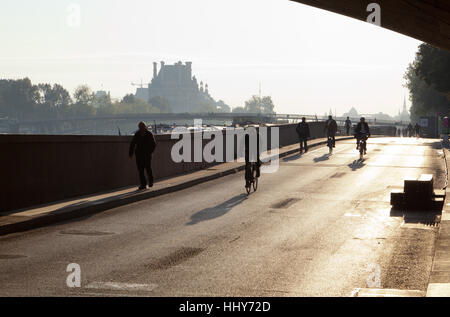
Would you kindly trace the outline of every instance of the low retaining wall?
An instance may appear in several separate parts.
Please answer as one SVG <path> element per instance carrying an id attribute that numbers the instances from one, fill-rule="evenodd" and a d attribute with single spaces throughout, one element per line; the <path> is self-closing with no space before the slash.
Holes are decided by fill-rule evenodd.
<path id="1" fill-rule="evenodd" d="M 131 140 L 131 136 L 78 136 L 56 135 L 0 135 L 0 146 L 2 150 L 0 157 L 0 212 L 18 209 L 100 192 L 138 184 L 138 177 L 134 158 L 130 159 L 128 155 L 129 144 Z M 155 180 L 198 170 L 218 163 L 198 162 L 187 162 L 175 163 L 171 158 L 171 147 L 179 140 L 172 140 L 170 135 L 156 135 L 157 144 L 152 163 Z M 280 147 L 298 142 L 294 124 L 279 125 Z M 315 122 L 310 124 L 312 138 L 323 137 L 324 122 Z M 204 147 L 210 140 L 202 140 Z M 188 133 L 189 137 L 193 140 L 194 134 Z M 236 157 L 236 141 L 233 156 Z"/>

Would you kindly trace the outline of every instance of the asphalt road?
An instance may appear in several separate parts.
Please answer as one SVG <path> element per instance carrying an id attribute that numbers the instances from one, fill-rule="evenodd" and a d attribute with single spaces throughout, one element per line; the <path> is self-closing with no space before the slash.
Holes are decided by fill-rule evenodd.
<path id="1" fill-rule="evenodd" d="M 422 218 L 409 217 L 405 222 L 402 214 L 392 212 L 389 203 L 390 191 L 402 187 L 404 178 L 425 173 L 435 174 L 435 188 L 444 187 L 446 175 L 443 157 L 437 141 L 408 138 L 375 138 L 369 140 L 368 153 L 364 162 L 357 162 L 358 154 L 353 141 L 339 142 L 331 158 L 326 147 L 318 148 L 302 156 L 296 155 L 281 159 L 278 172 L 262 175 L 257 192 L 247 196 L 244 192 L 244 172 L 218 179 L 181 191 L 107 211 L 96 215 L 26 232 L 0 237 L 0 296 L 46 296 L 50 295 L 95 296 L 297 296 L 350 296 L 355 288 L 373 287 L 418 290 L 426 290 L 431 266 L 437 227 L 433 222 L 425 224 Z M 70 288 L 66 286 L 67 265 L 76 262 L 81 268 L 81 288 Z"/>

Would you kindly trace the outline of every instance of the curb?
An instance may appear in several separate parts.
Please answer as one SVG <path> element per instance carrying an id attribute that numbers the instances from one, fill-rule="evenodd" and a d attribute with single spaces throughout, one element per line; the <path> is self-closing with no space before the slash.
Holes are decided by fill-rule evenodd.
<path id="1" fill-rule="evenodd" d="M 448 149 L 443 147 L 444 158 L 447 176 L 446 191 L 446 198 L 444 203 L 438 235 L 436 239 L 431 272 L 427 289 L 426 297 L 450 297 L 450 249 L 449 245 L 450 237 L 450 192 L 448 186 L 448 179 L 449 153 L 447 153 Z"/>
<path id="2" fill-rule="evenodd" d="M 240 172 L 245 169 L 245 164 L 237 167 L 228 169 L 206 176 L 196 178 L 183 183 L 170 186 L 164 188 L 145 192 L 141 192 L 124 197 L 120 197 L 114 196 L 87 203 L 85 206 L 67 207 L 42 215 L 22 221 L 8 224 L 0 225 L 0 236 L 30 230 L 71 219 L 92 215 L 111 209 L 174 192 L 189 188 L 202 183 Z M 298 148 L 279 153 L 278 157 L 281 158 L 299 152 Z M 307 146 L 310 148 L 325 145 L 328 141 L 321 141 Z M 337 142 L 352 139 L 354 137 L 343 137 L 335 140 Z M 271 160 L 277 156 L 269 156 Z"/>

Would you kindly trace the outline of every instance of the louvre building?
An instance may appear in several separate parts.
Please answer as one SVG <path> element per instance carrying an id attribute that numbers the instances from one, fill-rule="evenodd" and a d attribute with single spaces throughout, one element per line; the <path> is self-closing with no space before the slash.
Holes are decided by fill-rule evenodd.
<path id="1" fill-rule="evenodd" d="M 216 102 L 210 95 L 208 91 L 208 85 L 203 86 L 203 82 L 198 83 L 196 77 L 192 75 L 192 63 L 187 61 L 184 65 L 181 61 L 173 65 L 167 65 L 162 61 L 160 65 L 159 73 L 156 62 L 153 63 L 153 78 L 146 88 L 138 88 L 135 96 L 140 99 L 147 101 L 154 97 L 158 96 L 166 99 L 169 103 L 173 112 L 183 113 L 190 112 L 198 112 L 199 106 L 208 104 L 218 108 L 218 110 L 226 111 L 228 110 L 219 108 L 228 108 L 222 101 Z"/>

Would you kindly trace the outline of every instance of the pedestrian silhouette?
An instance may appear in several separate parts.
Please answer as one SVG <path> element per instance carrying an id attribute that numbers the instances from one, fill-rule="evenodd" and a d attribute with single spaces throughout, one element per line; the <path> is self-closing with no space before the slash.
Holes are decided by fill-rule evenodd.
<path id="1" fill-rule="evenodd" d="M 152 159 L 152 155 L 154 151 L 156 146 L 156 142 L 152 132 L 149 131 L 145 123 L 141 121 L 138 125 L 139 130 L 135 133 L 132 140 L 130 144 L 129 153 L 130 159 L 135 153 L 137 167 L 139 175 L 140 181 L 140 190 L 146 189 L 147 185 L 147 180 L 145 176 L 145 170 L 147 173 L 148 179 L 148 183 L 149 187 L 153 187 L 153 176 L 151 164 Z"/>
<path id="2" fill-rule="evenodd" d="M 310 130 L 309 125 L 310 124 L 306 123 L 306 119 L 307 118 L 303 117 L 301 122 L 297 125 L 296 130 L 297 133 L 299 138 L 300 146 L 300 153 L 302 153 L 304 148 L 305 152 L 305 154 L 308 150 L 307 144 L 307 140 L 310 136 Z"/>
<path id="3" fill-rule="evenodd" d="M 350 135 L 350 131 L 352 124 L 352 123 L 349 117 L 347 115 L 347 118 L 345 122 L 346 133 L 348 137 Z"/>

